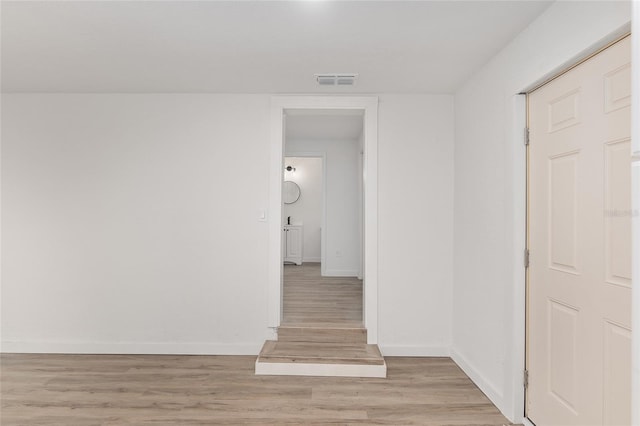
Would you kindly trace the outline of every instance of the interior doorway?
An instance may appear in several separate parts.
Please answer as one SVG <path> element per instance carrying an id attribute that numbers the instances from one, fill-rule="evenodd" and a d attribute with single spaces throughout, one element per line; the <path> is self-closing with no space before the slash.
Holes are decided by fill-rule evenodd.
<path id="1" fill-rule="evenodd" d="M 377 343 L 377 170 L 377 97 L 311 96 L 279 96 L 272 99 L 271 169 L 270 178 L 270 247 L 269 266 L 270 270 L 269 285 L 269 326 L 272 331 L 271 336 L 276 335 L 283 318 L 283 236 L 282 227 L 289 215 L 284 215 L 282 182 L 285 166 L 286 124 L 289 113 L 325 115 L 341 111 L 343 115 L 359 115 L 362 125 L 360 169 L 354 172 L 361 176 L 359 212 L 360 223 L 355 225 L 358 236 L 357 240 L 356 261 L 349 270 L 339 269 L 340 263 L 334 263 L 338 267 L 331 269 L 331 257 L 344 259 L 345 251 L 340 248 L 332 248 L 328 237 L 324 235 L 321 259 L 325 275 L 339 276 L 345 272 L 362 278 L 363 321 L 367 331 L 367 342 L 371 344 Z M 331 228 L 330 224 L 323 227 L 322 233 Z M 314 150 L 306 148 L 307 152 Z M 325 221 L 329 217 L 325 214 Z"/>
<path id="2" fill-rule="evenodd" d="M 322 277 L 362 277 L 363 167 L 363 110 L 311 110 L 287 109 L 284 123 L 284 155 L 283 226 L 298 226 L 302 231 L 303 262 L 320 262 Z M 298 193 L 298 197 L 287 200 L 287 187 L 294 187 Z"/>
<path id="3" fill-rule="evenodd" d="M 530 128 L 529 163 L 528 247 L 530 251 L 527 290 L 527 355 L 528 387 L 526 393 L 526 415 L 533 423 L 573 425 L 594 424 L 631 424 L 631 255 L 630 40 L 626 37 L 528 95 L 529 124 Z"/>
<path id="4" fill-rule="evenodd" d="M 288 327 L 312 324 L 316 327 L 363 328 L 362 255 L 362 172 L 363 110 L 286 110 L 284 136 L 285 146 L 283 196 L 283 308 L 282 325 Z"/>

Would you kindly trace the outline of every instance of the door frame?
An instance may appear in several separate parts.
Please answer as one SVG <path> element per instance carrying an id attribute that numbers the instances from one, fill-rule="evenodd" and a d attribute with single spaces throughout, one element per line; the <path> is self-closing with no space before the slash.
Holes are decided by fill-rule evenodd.
<path id="1" fill-rule="evenodd" d="M 282 181 L 284 150 L 284 118 L 286 110 L 293 109 L 328 110 L 363 110 L 364 157 L 363 164 L 364 246 L 363 301 L 364 325 L 367 329 L 367 340 L 369 344 L 377 344 L 378 340 L 378 211 L 377 207 L 378 189 L 378 96 L 351 96 L 291 95 L 289 96 L 272 96 L 271 101 L 271 116 L 269 186 L 269 213 L 268 288 L 268 338 L 272 339 L 277 336 L 277 329 L 280 325 L 282 316 L 282 279 L 283 275 L 281 235 L 282 213 Z"/>
<path id="2" fill-rule="evenodd" d="M 524 254 L 516 252 L 514 265 L 516 289 L 514 293 L 514 300 L 519 308 L 514 311 L 514 329 L 515 341 L 514 353 L 521 363 L 515 362 L 513 368 L 514 410 L 522 417 L 514 419 L 526 425 L 534 425 L 527 416 L 527 393 L 522 373 L 528 371 L 529 329 L 529 271 L 522 261 Z M 631 31 L 630 25 L 622 28 L 584 50 L 579 56 L 573 58 L 566 63 L 532 82 L 522 89 L 512 100 L 511 110 L 514 114 L 513 121 L 512 136 L 513 140 L 520 140 L 523 136 L 516 136 L 522 129 L 529 129 L 529 94 L 571 70 L 616 43 L 630 35 Z M 530 194 L 529 190 L 530 178 L 530 160 L 529 147 L 528 143 L 518 145 L 513 151 L 514 164 L 513 169 L 514 185 L 516 196 L 514 210 L 520 220 L 515 220 L 516 226 L 514 234 L 514 247 L 520 246 L 529 251 L 529 240 Z M 632 329 L 632 336 L 635 341 L 640 330 Z M 639 307 L 632 304 L 632 313 Z"/>

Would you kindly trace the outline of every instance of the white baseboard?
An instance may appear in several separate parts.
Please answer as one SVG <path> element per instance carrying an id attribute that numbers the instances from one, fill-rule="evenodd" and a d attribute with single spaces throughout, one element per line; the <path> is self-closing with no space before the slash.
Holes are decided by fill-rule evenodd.
<path id="1" fill-rule="evenodd" d="M 303 263 L 319 263 L 321 262 L 321 258 L 319 257 L 303 257 Z"/>
<path id="2" fill-rule="evenodd" d="M 535 426 L 528 418 L 524 417 L 521 421 L 521 423 L 525 426 Z"/>
<path id="3" fill-rule="evenodd" d="M 495 386 L 473 367 L 471 363 L 467 359 L 454 349 L 452 347 L 451 352 L 451 358 L 480 389 L 496 406 L 500 411 L 504 413 L 504 395 L 498 391 Z"/>
<path id="4" fill-rule="evenodd" d="M 48 341 L 33 341 L 29 342 L 3 341 L 0 346 L 0 353 L 48 353 L 71 354 L 143 354 L 202 355 L 258 355 L 262 346 L 263 342 L 252 344 L 224 344 L 197 342 L 180 343 L 176 342 L 163 343 L 147 342 L 72 342 Z"/>
<path id="5" fill-rule="evenodd" d="M 265 338 L 265 340 L 278 340 L 278 327 L 269 327 L 267 330 Z"/>
<path id="6" fill-rule="evenodd" d="M 378 345 L 383 356 L 398 357 L 450 357 L 450 347 L 422 346 L 411 346 L 389 345 Z"/>
<path id="7" fill-rule="evenodd" d="M 322 275 L 322 276 L 331 277 L 357 277 L 358 273 L 358 270 L 334 270 L 326 269 Z"/>

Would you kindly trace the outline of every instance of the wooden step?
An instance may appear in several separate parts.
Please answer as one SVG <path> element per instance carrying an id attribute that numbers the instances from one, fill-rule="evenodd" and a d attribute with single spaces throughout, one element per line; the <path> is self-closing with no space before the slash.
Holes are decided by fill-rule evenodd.
<path id="1" fill-rule="evenodd" d="M 386 377 L 386 364 L 377 346 L 363 343 L 302 342 L 276 341 L 266 341 L 256 362 L 256 375 L 287 375 L 320 376 L 369 377 Z"/>
<path id="2" fill-rule="evenodd" d="M 367 329 L 360 327 L 351 328 L 337 327 L 315 326 L 282 326 L 278 328 L 278 342 L 307 342 L 330 343 L 367 343 Z"/>
<path id="3" fill-rule="evenodd" d="M 363 364 L 380 365 L 384 364 L 384 359 L 376 345 L 360 344 L 338 343 L 285 342 L 277 341 L 266 341 L 260 354 L 259 359 L 264 362 L 285 362 L 324 363 Z"/>

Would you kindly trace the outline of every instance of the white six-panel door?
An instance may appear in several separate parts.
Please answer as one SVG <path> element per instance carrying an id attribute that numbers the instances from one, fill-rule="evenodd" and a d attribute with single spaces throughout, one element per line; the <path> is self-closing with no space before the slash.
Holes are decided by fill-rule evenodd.
<path id="1" fill-rule="evenodd" d="M 531 93 L 529 97 L 529 250 L 527 367 L 530 373 L 527 394 L 527 417 L 538 426 L 555 425 L 630 425 L 631 329 L 631 209 L 630 97 L 631 93 L 630 41 L 627 37 L 572 70 Z"/>

